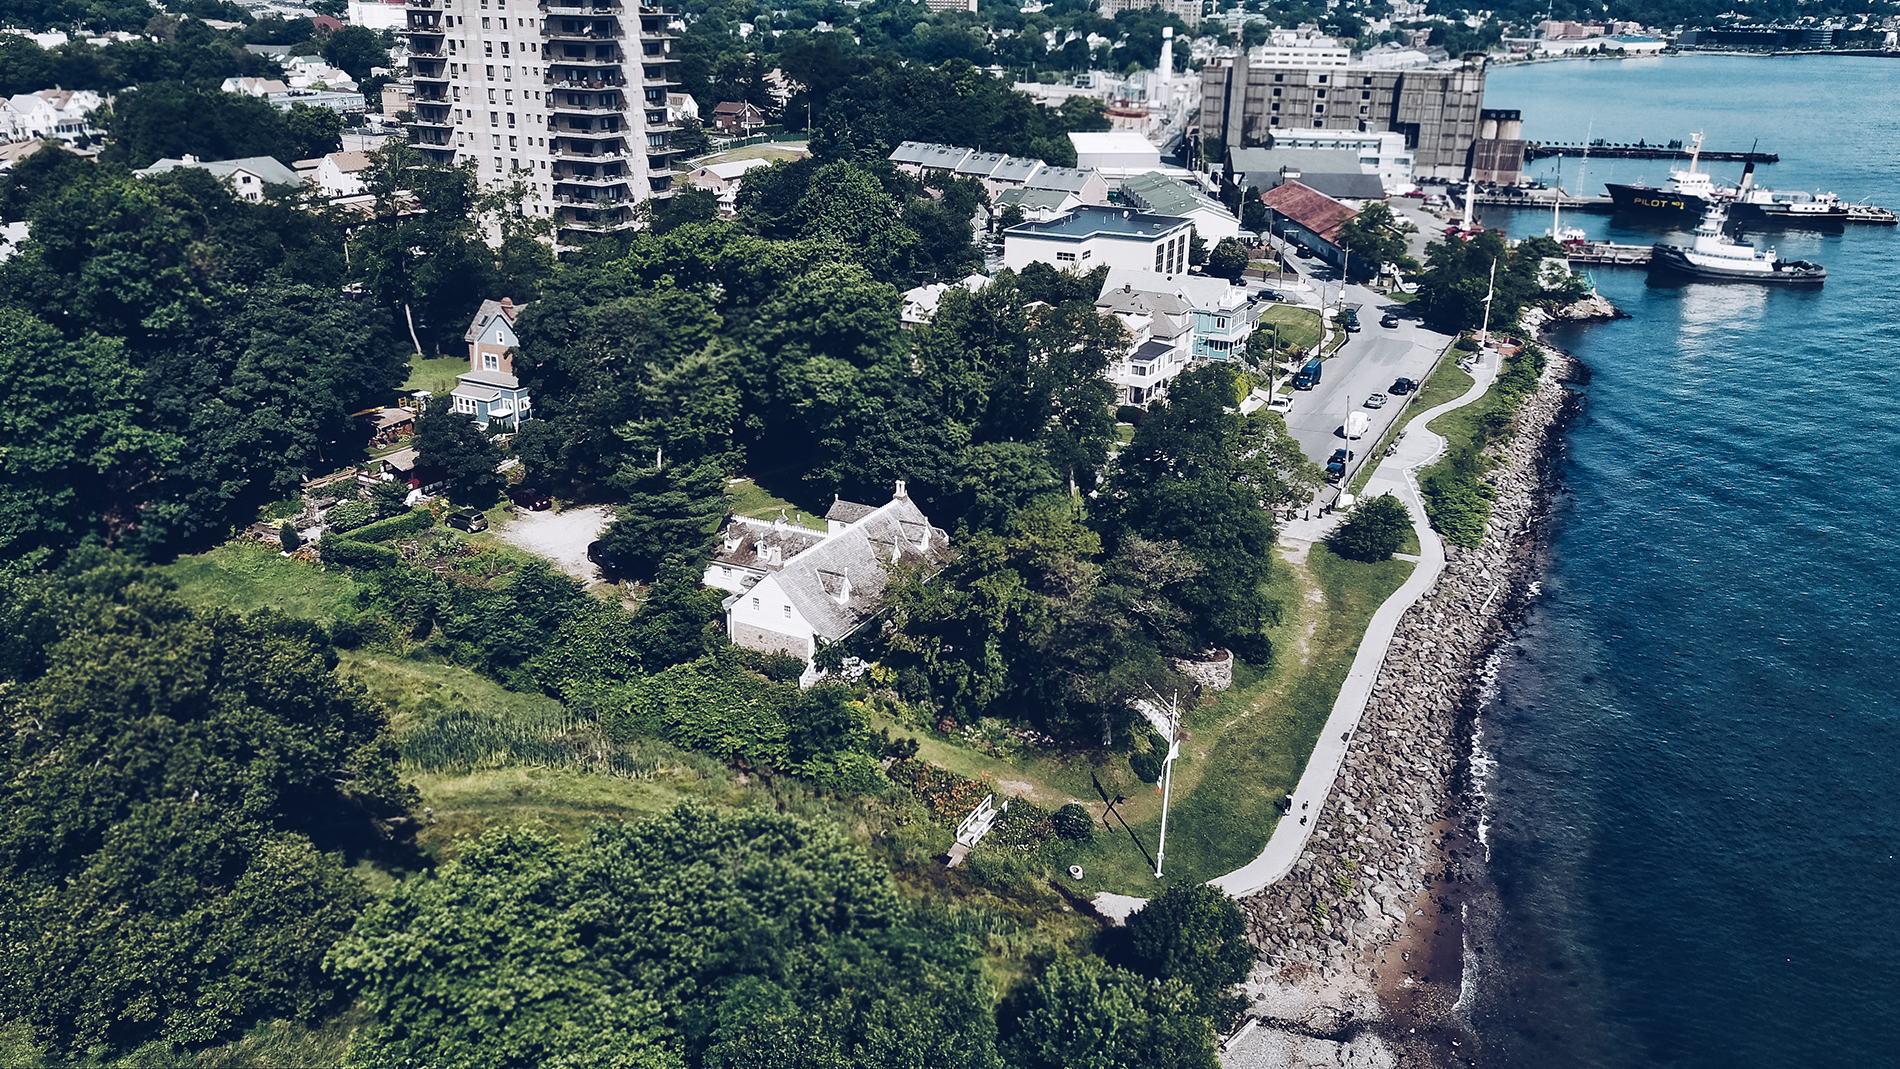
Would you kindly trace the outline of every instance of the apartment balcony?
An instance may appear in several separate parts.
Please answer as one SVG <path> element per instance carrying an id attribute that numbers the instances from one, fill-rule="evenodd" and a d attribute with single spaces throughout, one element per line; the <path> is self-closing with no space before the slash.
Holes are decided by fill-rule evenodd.
<path id="1" fill-rule="evenodd" d="M 420 104 L 434 104 L 446 106 L 451 103 L 451 99 L 445 89 L 437 86 L 426 87 L 419 85 L 414 89 L 413 102 Z"/>
<path id="2" fill-rule="evenodd" d="M 635 224 L 632 214 L 625 206 L 602 210 L 570 206 L 564 213 L 560 225 L 562 229 L 593 232 L 612 232 L 628 228 Z"/>
<path id="3" fill-rule="evenodd" d="M 537 6 L 546 15 L 554 17 L 566 16 L 573 17 L 598 17 L 618 15 L 623 9 L 622 3 L 617 0 L 544 0 Z"/>
<path id="4" fill-rule="evenodd" d="M 416 107 L 416 117 L 413 125 L 448 130 L 454 127 L 448 107 L 434 103 L 424 103 Z"/>
<path id="5" fill-rule="evenodd" d="M 567 184 L 595 187 L 623 186 L 631 180 L 627 173 L 600 174 L 573 172 L 554 172 L 550 179 L 555 185 Z"/>
<path id="6" fill-rule="evenodd" d="M 551 89 L 599 89 L 609 87 L 623 87 L 628 83 L 618 60 L 593 60 L 560 58 L 546 60 L 551 64 L 543 84 Z"/>
<path id="7" fill-rule="evenodd" d="M 418 49 L 414 47 L 409 49 L 409 55 L 411 59 L 444 59 L 446 55 L 439 43 Z"/>
<path id="8" fill-rule="evenodd" d="M 405 4 L 406 9 L 414 10 L 416 9 L 431 10 L 438 9 L 441 5 L 441 0 L 408 0 Z"/>
<path id="9" fill-rule="evenodd" d="M 434 62 L 411 62 L 411 77 L 414 82 L 438 82 L 446 84 L 450 80 L 446 70 L 446 64 L 439 61 Z"/>
<path id="10" fill-rule="evenodd" d="M 611 19 L 567 20 L 545 19 L 542 28 L 542 38 L 549 42 L 583 42 L 616 41 L 626 36 L 617 21 Z"/>
<path id="11" fill-rule="evenodd" d="M 597 163 L 626 161 L 630 156 L 623 147 L 617 144 L 607 148 L 590 151 L 583 151 L 563 138 L 557 140 L 551 151 L 556 159 L 564 162 Z"/>
<path id="12" fill-rule="evenodd" d="M 582 207 L 619 205 L 629 203 L 633 199 L 630 194 L 624 191 L 619 192 L 603 191 L 601 195 L 578 194 L 557 191 L 551 198 L 558 203 Z"/>
<path id="13" fill-rule="evenodd" d="M 546 94 L 548 107 L 559 115 L 570 116 L 603 116 L 618 115 L 626 111 L 627 106 L 623 96 L 615 90 L 596 92 L 557 91 Z"/>
<path id="14" fill-rule="evenodd" d="M 427 14 L 411 11 L 408 15 L 408 20 L 405 32 L 414 35 L 420 34 L 438 38 L 444 36 L 444 29 L 439 15 Z"/>

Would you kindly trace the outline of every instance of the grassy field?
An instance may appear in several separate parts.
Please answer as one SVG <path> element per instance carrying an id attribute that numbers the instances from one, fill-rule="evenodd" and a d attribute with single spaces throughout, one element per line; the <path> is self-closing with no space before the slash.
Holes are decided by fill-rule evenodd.
<path id="1" fill-rule="evenodd" d="M 809 155 L 808 151 L 795 150 L 784 147 L 782 143 L 764 143 L 714 154 L 691 161 L 694 167 L 718 163 L 726 163 L 754 159 L 762 159 L 773 162 L 797 159 Z"/>
<path id="2" fill-rule="evenodd" d="M 311 1025 L 285 1020 L 260 1023 L 234 1042 L 194 1051 L 159 1042 L 149 1043 L 119 1056 L 99 1061 L 96 1056 L 75 1062 L 51 1056 L 36 1045 L 24 1023 L 0 1025 L 0 1065 L 25 1069 L 60 1066 L 94 1066 L 129 1069 L 313 1069 L 332 1069 L 343 1064 L 354 1032 L 372 1022 L 372 1015 L 359 1005 Z"/>
<path id="3" fill-rule="evenodd" d="M 358 585 L 340 572 L 326 572 L 302 561 L 283 557 L 276 549 L 258 542 L 234 541 L 203 554 L 180 558 L 160 571 L 177 584 L 179 596 L 194 607 L 223 608 L 245 613 L 270 608 L 299 618 L 329 621 L 352 601 Z"/>
<path id="4" fill-rule="evenodd" d="M 427 390 L 436 395 L 447 394 L 455 388 L 457 376 L 469 370 L 469 359 L 462 357 L 427 358 L 418 356 L 413 358 L 410 365 L 410 373 L 402 389 L 406 392 L 417 390 Z"/>

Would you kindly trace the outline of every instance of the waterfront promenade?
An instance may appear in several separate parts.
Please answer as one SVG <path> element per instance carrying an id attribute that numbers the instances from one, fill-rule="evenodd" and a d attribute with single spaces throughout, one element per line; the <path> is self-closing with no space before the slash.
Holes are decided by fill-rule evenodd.
<path id="1" fill-rule="evenodd" d="M 1427 430 L 1429 422 L 1445 412 L 1473 403 L 1486 393 L 1501 368 L 1500 355 L 1487 348 L 1473 370 L 1475 381 L 1468 393 L 1415 416 L 1393 454 L 1382 461 L 1364 489 L 1361 499 L 1391 493 L 1407 505 L 1421 549 L 1416 568 L 1404 584 L 1378 608 L 1369 624 L 1328 719 L 1292 797 L 1291 809 L 1277 824 L 1269 841 L 1254 861 L 1208 882 L 1236 898 L 1254 894 L 1287 874 L 1298 859 L 1316 825 L 1316 818 L 1338 775 L 1401 617 L 1410 607 L 1431 589 L 1445 566 L 1444 546 L 1427 520 L 1415 473 L 1438 458 L 1446 447 L 1443 437 Z M 1323 537 L 1337 522 L 1336 516 L 1322 519 L 1288 521 L 1282 528 L 1284 538 L 1312 540 Z"/>

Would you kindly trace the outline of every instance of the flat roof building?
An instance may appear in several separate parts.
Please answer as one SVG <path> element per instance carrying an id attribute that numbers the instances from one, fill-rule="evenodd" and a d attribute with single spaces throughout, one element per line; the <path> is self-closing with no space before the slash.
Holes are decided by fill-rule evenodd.
<path id="1" fill-rule="evenodd" d="M 1188 266 L 1187 253 L 1193 225 L 1189 219 L 1148 214 L 1131 210 L 1086 206 L 1045 222 L 1027 222 L 1004 232 L 1004 266 L 1019 272 L 1033 262 L 1049 263 L 1060 269 L 1084 273 L 1102 265 L 1152 270 L 1167 274 L 1183 273 Z"/>

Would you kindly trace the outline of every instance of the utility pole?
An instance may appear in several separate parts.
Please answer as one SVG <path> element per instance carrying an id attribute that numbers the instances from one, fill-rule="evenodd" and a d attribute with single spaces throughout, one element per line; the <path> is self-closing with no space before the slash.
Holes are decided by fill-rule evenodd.
<path id="1" fill-rule="evenodd" d="M 1178 755 L 1178 731 L 1179 727 L 1178 690 L 1170 702 L 1168 745 L 1162 776 L 1162 786 L 1164 797 L 1164 805 L 1156 855 L 1156 867 L 1155 876 L 1157 880 L 1162 878 L 1162 865 L 1165 854 L 1165 841 L 1171 794 L 1172 766 Z"/>

